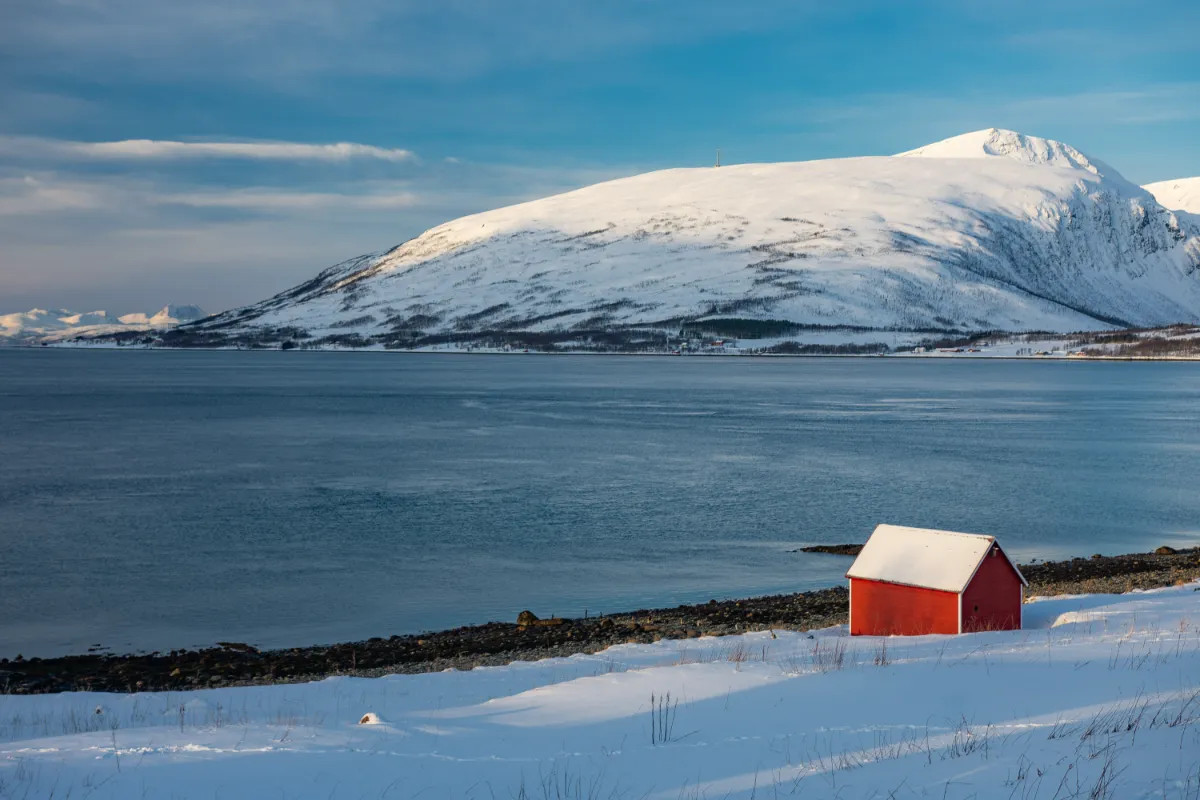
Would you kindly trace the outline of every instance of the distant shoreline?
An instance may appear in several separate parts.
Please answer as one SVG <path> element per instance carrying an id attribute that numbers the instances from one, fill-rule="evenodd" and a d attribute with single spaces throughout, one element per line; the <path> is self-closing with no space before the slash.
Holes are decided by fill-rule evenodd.
<path id="1" fill-rule="evenodd" d="M 0 658 L 0 694 L 29 694 L 87 690 L 117 692 L 200 689 L 221 686 L 305 682 L 335 675 L 378 676 L 468 669 L 601 651 L 616 644 L 717 636 L 772 629 L 806 631 L 846 623 L 849 592 L 842 586 L 802 593 L 721 601 L 664 609 L 648 609 L 588 618 L 496 622 L 441 631 L 337 644 L 260 651 L 249 644 L 228 642 L 214 648 L 134 655 L 80 655 L 18 661 Z M 1200 579 L 1200 547 L 1168 552 L 1085 558 L 1020 566 L 1030 584 L 1028 595 L 1111 593 L 1169 586 Z M 850 560 L 841 555 L 818 555 L 823 558 Z"/>
<path id="2" fill-rule="evenodd" d="M 536 351 L 525 352 L 485 350 L 417 350 L 374 348 L 320 348 L 284 350 L 277 348 L 175 347 L 150 347 L 52 344 L 48 345 L 12 345 L 0 347 L 0 353 L 4 350 L 136 352 L 183 352 L 308 353 L 424 355 L 435 356 L 573 356 L 729 359 L 878 359 L 912 361 L 1031 362 L 1064 362 L 1079 363 L 1102 362 L 1200 362 L 1200 356 L 1128 356 L 1090 355 L 1085 357 L 1064 355 L 997 356 L 966 354 L 863 353 L 853 354 L 820 353 L 702 353 L 683 355 L 659 352 Z"/>

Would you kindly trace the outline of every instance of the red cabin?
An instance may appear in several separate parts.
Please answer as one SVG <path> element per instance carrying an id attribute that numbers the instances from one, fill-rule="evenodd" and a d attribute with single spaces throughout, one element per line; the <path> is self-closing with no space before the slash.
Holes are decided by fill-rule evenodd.
<path id="1" fill-rule="evenodd" d="M 923 529 L 882 524 L 877 527 L 846 574 L 850 584 L 850 635 L 901 635 L 952 634 L 989 630 L 1021 629 L 1023 597 L 1027 581 L 992 536 Z"/>

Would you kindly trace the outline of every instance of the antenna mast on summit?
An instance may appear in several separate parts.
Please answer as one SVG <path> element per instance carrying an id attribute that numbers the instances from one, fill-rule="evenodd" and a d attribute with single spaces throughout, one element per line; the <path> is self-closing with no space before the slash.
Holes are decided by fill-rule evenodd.
<path id="1" fill-rule="evenodd" d="M 716 161 L 715 166 L 719 168 L 721 166 L 720 159 L 720 151 L 719 147 L 716 151 Z"/>

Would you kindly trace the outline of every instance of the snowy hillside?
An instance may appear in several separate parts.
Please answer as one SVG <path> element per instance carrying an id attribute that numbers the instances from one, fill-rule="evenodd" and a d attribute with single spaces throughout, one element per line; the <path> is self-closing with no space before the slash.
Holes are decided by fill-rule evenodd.
<path id="1" fill-rule="evenodd" d="M 1063 331 L 1200 321 L 1200 224 L 1164 208 L 1109 167 L 1061 143 L 994 129 L 968 134 L 895 156 L 657 171 L 448 222 L 388 252 L 351 259 L 276 297 L 178 331 L 174 344 L 269 343 L 291 338 L 309 343 L 402 346 L 498 331 L 536 331 L 561 342 L 642 325 L 670 331 L 691 320 L 783 320 L 798 327 L 920 331 L 1039 330 Z"/>
<path id="2" fill-rule="evenodd" d="M 1200 177 L 1195 177 L 1148 184 L 1142 188 L 1151 193 L 1163 208 L 1188 212 L 1192 214 L 1200 215 Z"/>
<path id="3" fill-rule="evenodd" d="M 1197 584 L 1139 593 L 1043 599 L 1023 607 L 1026 630 L 907 638 L 846 637 L 844 626 L 808 634 L 787 632 L 623 645 L 595 654 L 506 666 L 372 679 L 337 677 L 314 683 L 163 693 L 0 696 L 0 797 L 23 798 L 430 798 L 550 800 L 784 800 L 788 798 L 987 800 L 1094 798 L 1195 800 L 1200 794 L 1200 637 Z"/>
<path id="4" fill-rule="evenodd" d="M 134 331 L 164 330 L 184 323 L 201 319 L 206 315 L 199 307 L 192 305 L 183 306 L 171 304 L 153 314 L 135 313 L 118 316 L 112 315 L 103 310 L 79 313 L 61 309 L 56 310 L 34 309 L 29 311 L 0 315 L 0 344 L 33 344 L 45 341 L 56 341 L 77 336 L 89 336 Z"/>

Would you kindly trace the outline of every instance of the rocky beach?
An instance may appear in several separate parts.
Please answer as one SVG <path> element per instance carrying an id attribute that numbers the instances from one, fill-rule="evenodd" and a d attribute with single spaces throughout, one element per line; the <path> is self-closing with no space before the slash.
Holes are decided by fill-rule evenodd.
<path id="1" fill-rule="evenodd" d="M 247 643 L 224 642 L 213 648 L 124 655 L 93 654 L 52 658 L 0 658 L 0 693 L 25 694 L 83 691 L 123 692 L 197 689 L 210 687 L 309 681 L 333 675 L 379 676 L 396 673 L 424 673 L 598 652 L 616 644 L 717 636 L 765 630 L 809 631 L 847 622 L 849 592 L 841 586 L 811 592 L 723 601 L 665 609 L 647 609 L 590 618 L 538 618 L 535 611 L 524 612 L 512 623 L 495 622 L 430 633 L 371 638 L 365 641 L 262 651 Z M 1030 585 L 1026 596 L 1096 593 L 1112 594 L 1179 584 L 1200 578 L 1200 548 L 1180 549 L 1162 547 L 1152 553 L 1104 556 L 1020 565 Z M 825 558 L 843 558 L 854 553 L 855 545 L 838 545 Z"/>

